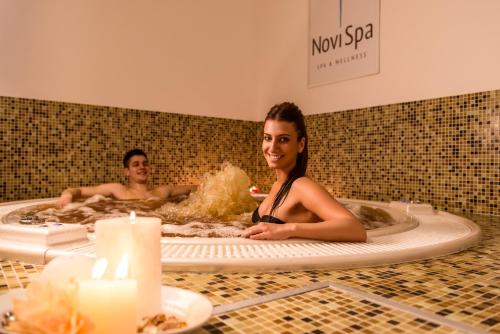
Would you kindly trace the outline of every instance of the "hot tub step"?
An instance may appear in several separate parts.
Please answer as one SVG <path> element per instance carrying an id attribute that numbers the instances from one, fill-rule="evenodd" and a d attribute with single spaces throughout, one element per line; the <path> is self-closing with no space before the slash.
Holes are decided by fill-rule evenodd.
<path id="1" fill-rule="evenodd" d="M 46 223 L 46 224 L 29 226 L 21 224 L 0 224 L 0 239 L 33 244 L 48 246 L 87 239 L 87 230 L 84 226 L 77 224 Z"/>

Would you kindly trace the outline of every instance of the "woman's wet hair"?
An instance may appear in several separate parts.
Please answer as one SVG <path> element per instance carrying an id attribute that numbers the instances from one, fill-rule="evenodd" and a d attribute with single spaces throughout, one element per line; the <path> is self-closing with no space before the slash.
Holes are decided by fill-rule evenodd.
<path id="1" fill-rule="evenodd" d="M 308 155 L 308 141 L 304 117 L 298 106 L 290 102 L 282 102 L 284 103 L 277 104 L 272 107 L 266 116 L 265 121 L 269 120 L 284 121 L 294 124 L 296 130 L 298 135 L 298 141 L 302 140 L 304 137 L 305 143 L 303 151 L 297 155 L 296 164 L 289 174 L 286 180 L 280 188 L 273 202 L 269 215 L 272 215 L 275 210 L 283 203 L 287 196 L 293 182 L 297 179 L 305 175 L 307 167 Z"/>
<path id="2" fill-rule="evenodd" d="M 124 155 L 123 162 L 124 168 L 128 168 L 129 166 L 130 159 L 134 156 L 144 156 L 147 160 L 147 156 L 146 154 L 143 150 L 136 148 L 131 150 L 130 150 Z"/>

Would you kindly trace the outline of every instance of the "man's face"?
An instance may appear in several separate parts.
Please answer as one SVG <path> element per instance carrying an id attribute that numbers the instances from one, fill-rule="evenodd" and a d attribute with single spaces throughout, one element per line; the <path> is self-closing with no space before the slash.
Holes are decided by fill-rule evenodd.
<path id="1" fill-rule="evenodd" d="M 129 182 L 142 183 L 146 183 L 148 179 L 151 169 L 147 160 L 146 157 L 139 155 L 135 155 L 130 158 L 129 162 L 128 167 L 124 169 L 125 176 L 129 178 Z"/>

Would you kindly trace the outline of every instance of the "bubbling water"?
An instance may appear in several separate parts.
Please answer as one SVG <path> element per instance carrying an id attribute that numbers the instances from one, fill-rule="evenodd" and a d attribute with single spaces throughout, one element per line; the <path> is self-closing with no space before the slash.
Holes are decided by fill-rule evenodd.
<path id="1" fill-rule="evenodd" d="M 100 219 L 123 216 L 128 216 L 131 211 L 135 211 L 139 216 L 159 217 L 162 221 L 162 235 L 168 237 L 238 237 L 242 230 L 252 225 L 251 218 L 251 213 L 257 206 L 257 201 L 249 194 L 250 180 L 247 174 L 241 169 L 228 163 L 224 163 L 219 171 L 205 174 L 198 189 L 182 201 L 178 202 L 162 202 L 157 199 L 141 200 L 115 200 L 98 195 L 89 198 L 82 202 L 71 203 L 60 210 L 56 209 L 53 204 L 43 204 L 25 207 L 11 212 L 2 218 L 3 223 L 18 223 L 23 216 L 34 216 L 48 222 L 73 223 L 85 224 L 92 233 L 94 222 Z M 346 203 L 345 205 L 363 224 L 367 230 L 398 224 L 386 210 L 361 205 Z"/>
<path id="2" fill-rule="evenodd" d="M 178 218 L 183 217 L 212 218 L 216 218 L 225 220 L 234 216 L 251 211 L 257 206 L 255 199 L 249 194 L 250 180 L 247 174 L 241 169 L 228 163 L 224 163 L 220 171 L 213 174 L 205 174 L 200 186 L 195 192 L 191 193 L 187 199 L 179 203 L 166 203 L 160 208 L 155 211 L 169 218 L 169 216 Z"/>
<path id="3" fill-rule="evenodd" d="M 153 211 L 165 218 L 162 227 L 163 236 L 208 237 L 238 237 L 243 229 L 251 225 L 249 212 L 256 208 L 258 202 L 249 194 L 250 180 L 247 174 L 241 169 L 229 163 L 224 163 L 220 171 L 205 174 L 199 187 L 196 191 L 190 194 L 188 198 L 178 203 L 167 202 L 159 208 Z"/>

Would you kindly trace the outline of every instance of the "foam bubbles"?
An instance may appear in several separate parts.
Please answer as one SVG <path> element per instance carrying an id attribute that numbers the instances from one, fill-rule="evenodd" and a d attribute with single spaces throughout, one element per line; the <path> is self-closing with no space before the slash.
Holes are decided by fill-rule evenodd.
<path id="1" fill-rule="evenodd" d="M 208 227 L 206 223 L 193 221 L 183 225 L 167 224 L 162 225 L 161 229 L 163 233 L 167 235 L 184 236 L 209 237 L 223 237 L 221 238 L 239 237 L 243 229 L 240 222 L 235 221 L 233 225 L 224 224 L 220 223 L 210 223 Z"/>
<path id="2" fill-rule="evenodd" d="M 199 217 L 226 218 L 232 215 L 236 215 L 253 210 L 257 205 L 255 200 L 249 193 L 250 180 L 247 174 L 241 169 L 228 163 L 224 163 L 220 171 L 213 174 L 205 174 L 198 190 L 194 192 L 184 201 L 176 204 L 172 203 L 167 203 L 157 211 L 167 215 L 175 215 L 178 217 Z"/>

